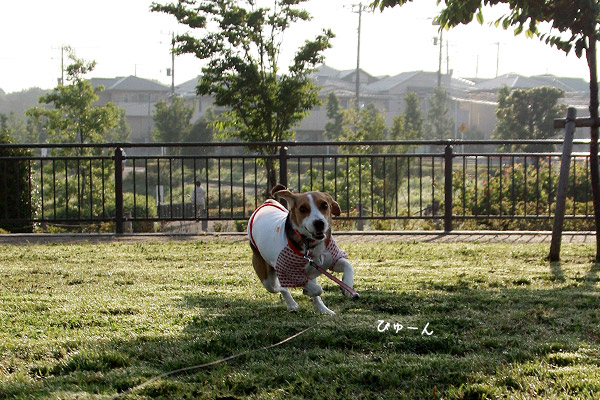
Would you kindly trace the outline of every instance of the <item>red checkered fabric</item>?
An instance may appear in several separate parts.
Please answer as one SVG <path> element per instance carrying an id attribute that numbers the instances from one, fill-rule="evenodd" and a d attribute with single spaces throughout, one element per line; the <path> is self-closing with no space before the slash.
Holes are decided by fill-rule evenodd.
<path id="1" fill-rule="evenodd" d="M 309 279 L 306 270 L 306 266 L 307 262 L 304 258 L 302 254 L 296 251 L 288 244 L 279 254 L 276 263 L 274 267 L 278 278 L 282 287 L 301 287 L 305 286 Z M 331 256 L 331 265 L 322 267 L 332 269 L 338 260 L 342 258 L 346 258 L 348 255 L 339 248 L 332 237 L 327 245 L 326 250 Z M 329 257 L 324 258 L 329 262 Z M 311 258 L 314 255 L 310 254 Z"/>
<path id="2" fill-rule="evenodd" d="M 305 266 L 307 262 L 302 255 L 296 252 L 288 245 L 280 252 L 274 267 L 278 278 L 282 287 L 304 287 L 308 281 L 308 276 L 305 270 Z"/>

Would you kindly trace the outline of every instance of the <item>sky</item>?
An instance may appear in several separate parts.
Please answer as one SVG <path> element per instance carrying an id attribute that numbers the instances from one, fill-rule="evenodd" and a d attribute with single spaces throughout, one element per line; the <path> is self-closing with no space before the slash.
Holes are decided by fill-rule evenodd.
<path id="1" fill-rule="evenodd" d="M 71 46 L 79 58 L 96 61 L 96 68 L 87 76 L 109 78 L 134 75 L 171 85 L 171 77 L 167 76 L 167 68 L 171 67 L 171 33 L 185 33 L 190 29 L 180 24 L 171 15 L 149 12 L 152 0 L 24 0 L 16 1 L 2 0 L 0 20 L 0 89 L 9 93 L 35 87 L 46 89 L 55 87 L 61 74 L 61 46 Z M 497 74 L 516 73 L 527 76 L 544 74 L 589 79 L 586 61 L 552 48 L 535 38 L 531 39 L 488 25 L 507 10 L 500 8 L 484 9 L 485 22 L 483 26 L 475 22 L 443 32 L 443 73 L 449 68 L 455 77 L 470 78 L 493 78 Z M 406 5 L 383 11 L 362 11 L 360 68 L 374 76 L 393 75 L 408 71 L 438 71 L 439 46 L 434 45 L 433 38 L 439 35 L 437 26 L 432 25 L 432 18 L 438 14 L 440 9 L 435 0 L 416 0 Z M 340 0 L 310 0 L 303 6 L 314 16 L 311 21 L 298 24 L 285 34 L 281 59 L 283 63 L 291 58 L 300 44 L 318 34 L 325 28 L 330 28 L 336 36 L 330 49 L 325 52 L 325 63 L 333 68 L 344 70 L 356 68 L 357 54 L 358 1 Z M 191 55 L 180 55 L 175 58 L 175 85 L 196 78 L 201 72 L 202 62 Z"/>

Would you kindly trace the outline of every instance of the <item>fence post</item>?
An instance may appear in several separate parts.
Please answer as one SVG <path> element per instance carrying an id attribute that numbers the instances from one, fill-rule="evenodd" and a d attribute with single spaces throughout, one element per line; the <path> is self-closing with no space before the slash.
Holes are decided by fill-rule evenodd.
<path id="1" fill-rule="evenodd" d="M 576 128 L 576 118 L 577 112 L 574 107 L 569 107 L 567 113 L 563 147 L 557 191 L 555 213 L 554 217 L 550 252 L 548 257 L 550 261 L 558 261 L 560 258 L 560 251 L 566 204 L 567 188 L 568 184 L 574 133 Z"/>
<path id="2" fill-rule="evenodd" d="M 123 149 L 118 146 L 115 150 L 115 157 L 114 155 L 115 163 L 115 214 L 116 230 L 116 234 L 123 234 L 124 230 L 123 196 Z"/>
<path id="3" fill-rule="evenodd" d="M 453 149 L 452 145 L 448 144 L 445 148 L 444 157 L 444 172 L 445 176 L 444 183 L 444 231 L 449 233 L 452 229 L 453 202 L 452 183 L 453 161 Z"/>
<path id="4" fill-rule="evenodd" d="M 287 188 L 288 184 L 288 178 L 287 180 L 288 173 L 287 169 L 288 149 L 286 146 L 281 146 L 279 153 L 279 183 Z M 300 188 L 297 189 L 300 190 Z"/>

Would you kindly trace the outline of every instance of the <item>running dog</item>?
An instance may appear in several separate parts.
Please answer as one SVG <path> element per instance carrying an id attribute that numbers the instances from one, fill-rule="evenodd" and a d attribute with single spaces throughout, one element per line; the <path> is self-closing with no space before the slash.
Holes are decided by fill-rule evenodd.
<path id="1" fill-rule="evenodd" d="M 321 273 L 307 261 L 309 256 L 322 268 L 343 273 L 342 281 L 352 289 L 354 276 L 352 265 L 346 260 L 347 254 L 339 249 L 331 233 L 332 215 L 340 216 L 340 206 L 329 194 L 315 191 L 303 193 L 292 193 L 285 186 L 277 184 L 271 191 L 273 199 L 269 199 L 255 210 L 248 222 L 248 235 L 253 254 L 253 267 L 266 290 L 272 293 L 281 293 L 288 310 L 293 311 L 298 310 L 298 305 L 289 292 L 288 287 L 303 287 L 303 293 L 312 298 L 314 304 L 319 313 L 335 315 L 333 311 L 326 307 L 321 298 L 322 290 L 316 279 Z M 280 202 L 274 199 L 284 199 L 287 204 L 287 210 Z M 345 296 L 351 295 L 348 291 L 341 289 Z"/>

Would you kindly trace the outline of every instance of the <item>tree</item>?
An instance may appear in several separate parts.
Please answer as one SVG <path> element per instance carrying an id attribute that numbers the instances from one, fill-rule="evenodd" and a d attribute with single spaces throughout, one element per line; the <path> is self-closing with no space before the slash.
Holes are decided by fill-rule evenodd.
<path id="1" fill-rule="evenodd" d="M 436 87 L 433 94 L 429 100 L 429 105 L 428 118 L 425 124 L 425 135 L 427 139 L 444 139 L 451 138 L 454 126 L 454 122 L 449 115 L 449 98 L 446 90 L 440 87 Z"/>
<path id="2" fill-rule="evenodd" d="M 4 133 L 6 133 L 14 142 L 19 143 L 33 143 L 28 140 L 28 130 L 24 120 L 17 117 L 15 113 L 11 111 L 6 115 L 0 112 L 0 127 Z"/>
<path id="3" fill-rule="evenodd" d="M 190 132 L 188 136 L 185 141 L 190 142 L 198 142 L 205 143 L 212 142 L 214 138 L 214 129 L 212 128 L 212 124 L 216 117 L 212 108 L 208 108 L 203 116 L 192 125 Z"/>
<path id="4" fill-rule="evenodd" d="M 119 114 L 116 126 L 109 130 L 104 136 L 104 141 L 109 143 L 128 142 L 130 137 L 131 132 L 131 128 L 127 122 L 125 109 L 119 107 L 117 110 Z"/>
<path id="5" fill-rule="evenodd" d="M 293 127 L 304 118 L 313 107 L 320 104 L 317 85 L 308 77 L 323 60 L 322 52 L 330 46 L 330 40 L 334 36 L 330 30 L 324 31 L 313 40 L 305 42 L 297 51 L 287 72 L 280 68 L 279 58 L 285 32 L 294 22 L 310 20 L 310 14 L 296 6 L 307 0 L 275 0 L 273 8 L 257 7 L 253 0 L 238 1 L 230 0 L 181 0 L 175 3 L 159 4 L 153 2 L 151 10 L 174 15 L 179 22 L 201 33 L 199 38 L 190 33 L 176 36 L 176 54 L 189 53 L 206 62 L 197 89 L 198 94 L 204 95 L 213 94 L 217 105 L 229 108 L 224 117 L 215 123 L 216 127 L 246 142 L 287 140 L 294 136 Z M 267 158 L 268 183 L 274 184 L 276 180 L 275 165 L 271 158 Z M 272 146 L 248 146 L 263 155 L 276 153 L 277 149 Z"/>
<path id="6" fill-rule="evenodd" d="M 101 143 L 105 141 L 108 133 L 117 128 L 122 116 L 121 112 L 112 102 L 100 107 L 93 104 L 99 99 L 97 94 L 103 87 L 94 88 L 84 76 L 95 68 L 95 62 L 88 62 L 78 58 L 71 50 L 68 55 L 71 62 L 66 68 L 66 85 L 60 84 L 51 92 L 39 98 L 39 102 L 47 106 L 30 108 L 26 113 L 30 120 L 30 126 L 37 137 L 47 136 L 49 143 Z M 52 169 L 52 174 L 65 174 L 65 182 L 52 182 L 58 195 L 56 200 L 58 204 L 71 204 L 70 211 L 65 207 L 65 218 L 69 219 L 69 211 L 80 213 L 98 215 L 92 211 L 104 208 L 99 199 L 93 195 L 93 189 L 101 186 L 105 175 L 111 176 L 112 163 L 108 163 L 104 168 L 90 160 L 76 159 L 78 160 L 66 160 Z M 101 148 L 61 149 L 62 154 L 84 156 L 94 153 L 99 154 L 104 150 Z M 45 180 L 50 174 L 45 174 Z"/>
<path id="7" fill-rule="evenodd" d="M 343 112 L 344 116 L 343 119 L 344 125 L 342 129 L 344 133 L 344 140 L 351 141 L 366 141 L 381 140 L 385 139 L 386 133 L 385 119 L 381 112 L 377 109 L 373 103 L 370 103 L 359 110 L 355 107 L 351 107 Z"/>
<path id="8" fill-rule="evenodd" d="M 325 130 L 324 134 L 328 139 L 335 140 L 339 138 L 343 135 L 343 121 L 344 115 L 342 107 L 340 105 L 338 97 L 333 92 L 329 94 L 327 104 L 327 117 L 331 120 L 325 124 Z"/>
<path id="9" fill-rule="evenodd" d="M 153 135 L 153 139 L 157 142 L 179 143 L 185 141 L 191 130 L 191 119 L 193 115 L 194 106 L 185 104 L 184 98 L 176 96 L 168 103 L 162 99 L 157 101 L 153 118 L 155 125 Z"/>
<path id="10" fill-rule="evenodd" d="M 470 23 L 475 16 L 479 24 L 484 22 L 482 10 L 483 5 L 505 4 L 509 6 L 509 13 L 498 19 L 496 23 L 506 29 L 511 26 L 515 27 L 515 34 L 525 33 L 528 37 L 536 36 L 548 44 L 568 53 L 574 48 L 577 56 L 581 57 L 585 53 L 590 73 L 590 118 L 593 123 L 590 129 L 590 179 L 592 188 L 596 231 L 596 260 L 600 262 L 600 169 L 598 161 L 598 141 L 599 129 L 598 108 L 599 104 L 596 48 L 600 33 L 600 5 L 598 1 L 590 0 L 445 0 L 445 6 L 438 18 L 440 29 Z M 374 0 L 371 6 L 382 8 L 403 5 L 412 0 Z M 551 28 L 546 32 L 539 31 L 538 26 L 545 23 Z"/>
<path id="11" fill-rule="evenodd" d="M 66 69 L 67 75 L 66 79 L 69 84 L 65 85 L 60 84 L 50 93 L 39 98 L 39 103 L 51 106 L 52 107 L 34 107 L 26 111 L 26 115 L 30 117 L 46 131 L 49 141 L 56 143 L 99 143 L 104 141 L 105 134 L 117 126 L 121 116 L 120 112 L 112 102 L 102 106 L 94 106 L 94 102 L 98 99 L 97 92 L 102 91 L 103 87 L 93 88 L 90 82 L 83 76 L 93 70 L 96 62 L 87 62 L 76 57 L 72 51 L 68 56 L 72 62 Z M 80 155 L 83 152 L 79 148 Z"/>
<path id="12" fill-rule="evenodd" d="M 493 138 L 502 139 L 548 139 L 555 135 L 553 120 L 565 114 L 566 106 L 557 104 L 558 100 L 565 95 L 561 89 L 547 87 L 528 89 L 516 89 L 511 91 L 508 87 L 503 87 L 498 92 L 498 105 L 496 110 L 497 122 Z M 547 146 L 536 144 L 529 144 L 520 146 L 512 146 L 512 149 L 532 152 L 548 150 Z"/>
<path id="13" fill-rule="evenodd" d="M 414 92 L 408 92 L 405 96 L 404 101 L 405 99 L 406 106 L 404 114 L 404 130 L 407 132 L 406 137 L 417 139 L 421 139 L 423 136 L 423 119 L 420 107 L 420 103 L 418 95 Z"/>

